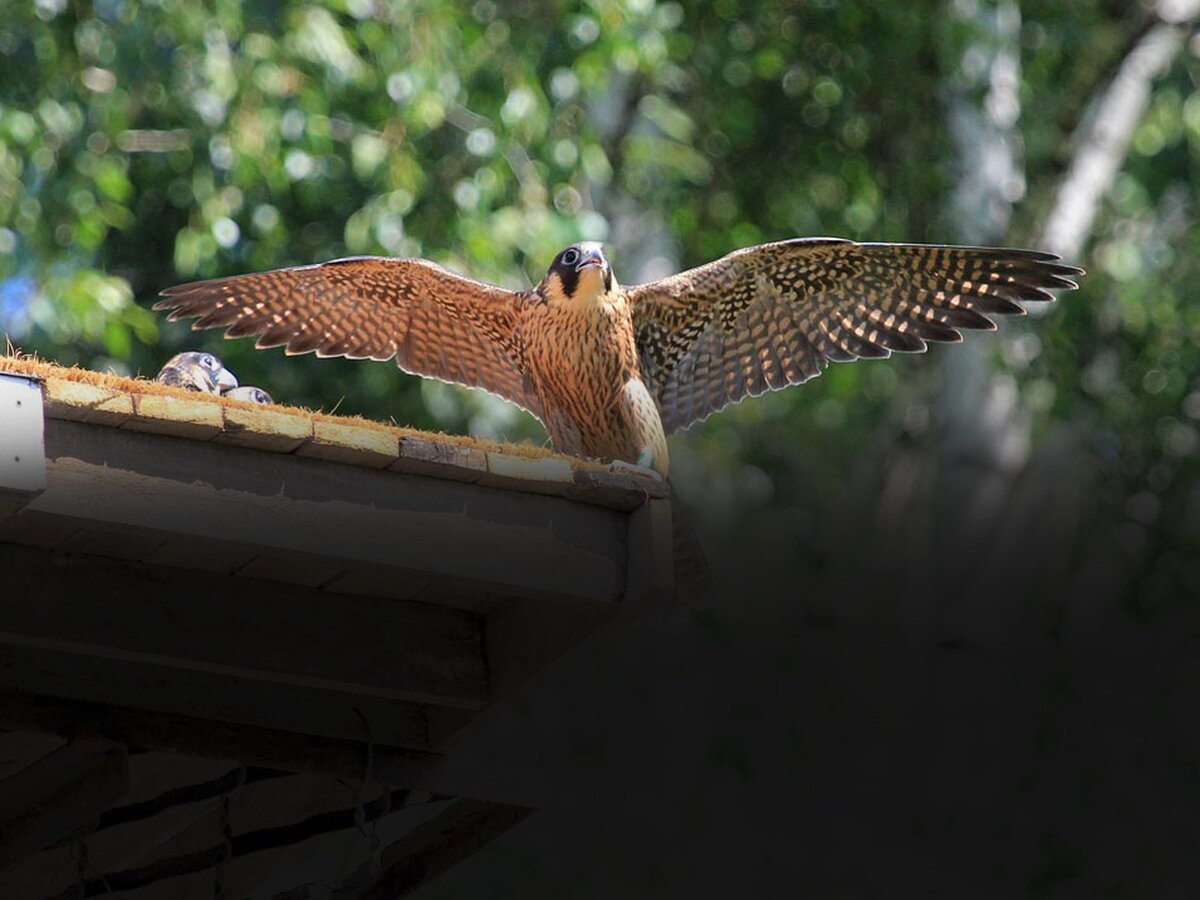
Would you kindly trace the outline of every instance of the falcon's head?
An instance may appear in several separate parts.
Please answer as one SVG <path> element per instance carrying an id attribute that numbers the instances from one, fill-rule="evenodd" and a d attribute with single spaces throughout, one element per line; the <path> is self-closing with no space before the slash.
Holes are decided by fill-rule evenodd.
<path id="1" fill-rule="evenodd" d="M 223 396 L 233 399 L 262 404 L 273 404 L 274 400 L 268 392 L 256 386 L 238 386 L 224 392 Z"/>
<path id="2" fill-rule="evenodd" d="M 565 248 L 554 259 L 541 286 L 542 291 L 549 301 L 564 301 L 584 302 L 596 299 L 611 292 L 614 286 L 613 272 L 599 242 L 581 242 Z"/>
<path id="3" fill-rule="evenodd" d="M 214 394 L 219 394 L 238 386 L 238 380 L 222 363 L 220 359 L 210 353 L 194 351 L 190 351 L 177 354 L 168 361 L 156 376 L 156 380 L 161 383 L 190 390 Z"/>

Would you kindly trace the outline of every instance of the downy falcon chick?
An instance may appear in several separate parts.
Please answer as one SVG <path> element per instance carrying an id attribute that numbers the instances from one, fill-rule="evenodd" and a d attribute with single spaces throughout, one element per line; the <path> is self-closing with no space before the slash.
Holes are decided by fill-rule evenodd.
<path id="1" fill-rule="evenodd" d="M 928 342 L 957 342 L 965 329 L 995 330 L 992 315 L 1024 315 L 1023 302 L 1053 300 L 1050 289 L 1073 289 L 1081 269 L 1061 263 L 1056 255 L 1032 250 L 854 242 L 835 238 L 804 238 L 742 248 L 704 266 L 631 288 L 619 284 L 599 243 L 574 243 L 557 254 L 541 282 L 531 290 L 515 292 L 458 275 L 426 259 L 363 257 L 179 285 L 163 291 L 155 310 L 170 310 L 170 319 L 196 317 L 193 328 L 225 328 L 227 337 L 258 335 L 257 348 L 284 346 L 288 353 L 395 361 L 405 372 L 484 389 L 529 411 L 545 425 L 556 451 L 607 461 L 631 463 L 668 475 L 667 435 L 702 420 L 732 402 L 810 380 L 829 362 L 886 357 L 892 352 L 923 352 Z"/>
<path id="2" fill-rule="evenodd" d="M 160 370 L 154 379 L 159 383 L 192 391 L 218 395 L 238 387 L 238 379 L 214 354 L 197 351 L 189 351 L 175 354 Z"/>

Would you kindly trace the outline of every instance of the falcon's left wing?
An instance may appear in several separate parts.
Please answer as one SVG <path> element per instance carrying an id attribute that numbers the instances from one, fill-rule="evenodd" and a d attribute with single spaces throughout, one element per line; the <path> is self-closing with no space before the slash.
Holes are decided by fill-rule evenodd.
<path id="1" fill-rule="evenodd" d="M 869 244 L 826 238 L 787 240 L 738 250 L 714 262 L 662 280 L 628 289 L 643 374 L 657 402 L 667 434 L 682 429 L 731 403 L 805 381 L 819 374 L 827 362 L 889 356 L 891 351 L 922 352 L 929 341 L 961 341 L 960 329 L 995 329 L 991 314 L 1024 314 L 1023 302 L 1054 300 L 1048 289 L 1071 289 L 1081 269 L 1060 263 L 1055 255 L 1031 250 L 899 244 Z"/>

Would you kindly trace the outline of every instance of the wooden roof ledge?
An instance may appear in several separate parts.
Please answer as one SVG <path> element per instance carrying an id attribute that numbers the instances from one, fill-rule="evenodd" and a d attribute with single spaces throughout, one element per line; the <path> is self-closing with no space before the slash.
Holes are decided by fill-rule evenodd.
<path id="1" fill-rule="evenodd" d="M 0 373 L 33 377 L 43 384 L 46 418 L 108 426 L 280 453 L 289 453 L 348 464 L 568 497 L 582 502 L 628 510 L 651 498 L 667 496 L 665 483 L 613 471 L 600 464 L 531 445 L 513 445 L 465 436 L 426 432 L 353 416 L 340 416 L 277 404 L 264 405 L 182 390 L 148 380 L 64 367 L 27 357 L 0 356 Z"/>
<path id="2" fill-rule="evenodd" d="M 292 834 L 328 832 L 329 874 L 316 856 L 305 856 L 310 880 L 338 874 L 357 813 L 347 808 L 312 818 L 333 784 L 374 784 L 392 799 L 377 812 L 399 837 L 383 851 L 384 868 L 368 865 L 355 876 L 376 883 L 380 897 L 404 893 L 486 840 L 511 826 L 554 792 L 535 774 L 488 766 L 471 742 L 469 725 L 579 641 L 619 615 L 673 595 L 671 514 L 666 485 L 539 449 L 442 435 L 282 406 L 259 406 L 23 358 L 0 357 L 0 733 L 28 750 L 28 766 L 0 783 L 0 893 L 15 899 L 74 889 L 68 858 L 111 859 L 84 894 L 112 885 L 138 887 L 171 878 L 210 884 L 215 864 L 241 872 L 245 884 L 290 889 L 276 856 Z M 267 811 L 240 839 L 237 824 L 183 799 L 197 794 L 248 799 L 267 788 L 264 773 L 295 779 L 310 815 Z M 131 803 L 145 758 L 154 753 L 162 791 L 153 804 Z M 198 784 L 196 758 L 220 760 L 239 777 Z M 87 793 L 87 826 L 74 805 L 45 802 L 56 790 Z M 438 799 L 415 824 L 400 800 L 419 794 Z M 170 817 L 199 816 L 176 840 L 161 822 Z M 51 759 L 39 734 L 67 742 Z M 208 844 L 215 820 L 233 835 Z"/>

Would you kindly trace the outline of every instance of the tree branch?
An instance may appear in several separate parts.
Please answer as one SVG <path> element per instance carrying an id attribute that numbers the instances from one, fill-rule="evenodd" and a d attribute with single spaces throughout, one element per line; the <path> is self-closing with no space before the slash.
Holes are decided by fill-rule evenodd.
<path id="1" fill-rule="evenodd" d="M 1125 160 L 1134 131 L 1148 107 L 1153 83 L 1167 71 L 1185 42 L 1186 24 L 1200 13 L 1200 0 L 1160 0 L 1156 11 L 1160 21 L 1145 32 L 1122 62 L 1111 82 L 1091 105 L 1092 111 L 1079 126 L 1070 142 L 1077 148 L 1058 190 L 1037 245 L 1070 259 L 1078 257 L 1095 221 L 1101 198 L 1109 191 Z"/>

